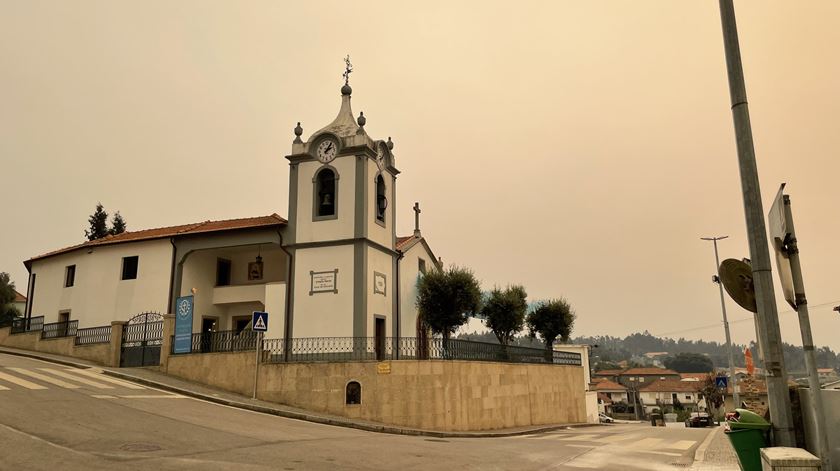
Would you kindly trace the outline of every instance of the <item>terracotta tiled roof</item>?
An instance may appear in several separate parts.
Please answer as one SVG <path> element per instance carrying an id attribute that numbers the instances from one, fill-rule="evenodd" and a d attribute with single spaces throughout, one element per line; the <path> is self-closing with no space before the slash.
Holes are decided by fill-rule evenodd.
<path id="1" fill-rule="evenodd" d="M 27 298 L 26 297 L 15 290 L 14 289 L 15 297 L 14 302 L 17 303 L 26 302 Z"/>
<path id="2" fill-rule="evenodd" d="M 698 382 L 688 381 L 682 381 L 674 379 L 667 379 L 665 380 L 658 380 L 639 388 L 640 391 L 649 392 L 697 392 L 702 387 Z"/>
<path id="3" fill-rule="evenodd" d="M 600 401 L 605 404 L 612 404 L 613 402 L 606 394 L 602 392 L 597 392 L 597 396 Z"/>
<path id="4" fill-rule="evenodd" d="M 421 240 L 420 238 L 416 238 L 412 235 L 413 236 L 397 237 L 396 242 L 396 250 L 401 251 L 413 246 L 415 242 Z"/>
<path id="5" fill-rule="evenodd" d="M 68 252 L 81 248 L 116 244 L 120 243 L 165 238 L 184 235 L 217 232 L 240 229 L 275 226 L 283 226 L 287 224 L 286 220 L 275 213 L 271 215 L 247 218 L 203 222 L 174 226 L 134 231 L 128 231 L 121 234 L 106 237 L 68 247 L 31 258 L 29 262 Z"/>
<path id="6" fill-rule="evenodd" d="M 832 368 L 819 368 L 817 369 L 818 373 L 826 373 L 830 374 L 832 373 L 836 373 L 834 369 Z"/>
<path id="7" fill-rule="evenodd" d="M 624 386 L 614 382 L 606 379 L 602 379 L 601 381 L 596 382 L 594 390 L 599 391 L 627 391 L 627 388 Z"/>
<path id="8" fill-rule="evenodd" d="M 643 376 L 648 375 L 653 376 L 658 375 L 662 376 L 669 375 L 680 376 L 677 372 L 669 369 L 659 368 L 644 367 L 642 368 L 633 368 L 626 370 L 621 373 L 622 376 Z"/>
<path id="9" fill-rule="evenodd" d="M 592 374 L 595 376 L 616 376 L 621 374 L 623 370 L 619 369 L 612 369 L 610 370 L 601 370 L 594 373 Z"/>

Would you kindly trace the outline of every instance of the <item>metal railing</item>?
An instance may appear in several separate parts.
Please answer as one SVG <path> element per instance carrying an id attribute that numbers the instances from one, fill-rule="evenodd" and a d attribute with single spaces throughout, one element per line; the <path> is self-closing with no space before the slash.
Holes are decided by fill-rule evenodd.
<path id="1" fill-rule="evenodd" d="M 452 339 L 446 340 L 441 338 L 421 339 L 413 338 L 336 337 L 293 338 L 288 344 L 282 339 L 267 339 L 262 342 L 262 361 L 267 363 L 324 361 L 375 361 L 403 359 L 415 359 L 493 361 L 499 362 L 557 364 L 581 366 L 581 355 L 577 353 L 561 352 L 550 350 Z"/>
<path id="2" fill-rule="evenodd" d="M 122 347 L 150 346 L 151 345 L 161 345 L 163 332 L 163 321 L 156 321 L 154 322 L 148 322 L 133 324 L 126 324 L 123 329 Z"/>
<path id="3" fill-rule="evenodd" d="M 246 331 L 221 331 L 213 332 L 193 333 L 191 337 L 191 348 L 189 353 L 235 352 L 236 351 L 251 351 L 255 350 L 258 333 L 253 331 L 248 330 Z M 175 343 L 174 336 L 172 336 L 171 349 L 171 353 L 175 354 Z"/>
<path id="4" fill-rule="evenodd" d="M 41 338 L 46 339 L 66 337 L 75 336 L 77 331 L 78 324 L 78 320 L 72 320 L 68 321 L 44 324 L 41 333 Z"/>
<path id="5" fill-rule="evenodd" d="M 44 323 L 44 316 L 39 316 L 26 319 L 28 318 L 20 318 L 13 320 L 10 332 L 12 334 L 17 334 L 34 331 L 39 331 L 43 329 Z"/>
<path id="6" fill-rule="evenodd" d="M 110 343 L 111 339 L 111 325 L 106 326 L 94 327 L 78 329 L 76 333 L 75 345 L 86 345 L 102 343 Z"/>

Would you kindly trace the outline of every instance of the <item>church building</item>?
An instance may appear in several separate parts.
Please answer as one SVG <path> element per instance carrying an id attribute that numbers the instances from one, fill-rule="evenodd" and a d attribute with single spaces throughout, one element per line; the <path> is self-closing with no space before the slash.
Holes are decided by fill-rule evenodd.
<path id="1" fill-rule="evenodd" d="M 395 230 L 397 214 L 397 170 L 392 139 L 374 139 L 366 133 L 363 113 L 355 117 L 351 108 L 351 88 L 345 79 L 338 114 L 334 120 L 305 139 L 299 122 L 287 159 L 290 165 L 288 219 L 273 215 L 133 231 L 98 239 L 37 256 L 24 262 L 29 272 L 26 317 L 43 316 L 46 323 L 77 319 L 79 328 L 106 325 L 148 312 L 174 313 L 177 298 L 193 294 L 193 332 L 229 330 L 239 332 L 249 327 L 252 310 L 269 312 L 268 338 L 345 337 L 413 337 L 417 336 L 416 282 L 424 271 L 442 268 L 419 230 L 419 205 L 414 204 L 415 228 L 413 235 L 398 237 Z"/>

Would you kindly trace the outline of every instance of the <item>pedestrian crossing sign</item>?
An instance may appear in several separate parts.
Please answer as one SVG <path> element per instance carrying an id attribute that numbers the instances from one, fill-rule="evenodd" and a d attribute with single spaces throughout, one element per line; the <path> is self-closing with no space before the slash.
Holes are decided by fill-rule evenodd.
<path id="1" fill-rule="evenodd" d="M 252 331 L 263 332 L 267 331 L 268 319 L 268 313 L 266 312 L 254 311 L 252 315 Z"/>
<path id="2" fill-rule="evenodd" d="M 727 388 L 728 382 L 728 378 L 724 376 L 719 376 L 715 378 L 715 383 L 716 387 L 720 389 L 724 389 Z"/>

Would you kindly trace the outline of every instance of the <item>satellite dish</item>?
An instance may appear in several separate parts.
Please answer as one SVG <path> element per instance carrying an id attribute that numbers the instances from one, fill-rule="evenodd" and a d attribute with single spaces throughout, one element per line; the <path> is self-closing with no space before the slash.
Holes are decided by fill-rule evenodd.
<path id="1" fill-rule="evenodd" d="M 732 259 L 726 259 L 721 264 L 719 270 L 721 281 L 727 292 L 734 301 L 746 310 L 757 313 L 757 307 L 755 291 L 753 281 L 751 266 L 743 261 Z"/>

